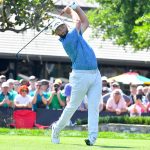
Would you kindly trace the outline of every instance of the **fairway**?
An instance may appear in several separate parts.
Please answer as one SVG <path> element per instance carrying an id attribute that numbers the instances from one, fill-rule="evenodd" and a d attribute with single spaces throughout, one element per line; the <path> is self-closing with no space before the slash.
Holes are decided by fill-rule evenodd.
<path id="1" fill-rule="evenodd" d="M 61 137 L 61 144 L 55 145 L 50 142 L 50 137 L 46 136 L 30 136 L 4 135 L 0 135 L 0 149 L 3 150 L 51 150 L 96 150 L 140 150 L 149 150 L 150 144 L 149 140 L 131 139 L 113 139 L 103 138 L 99 138 L 96 143 L 95 146 L 90 147 L 85 145 L 84 140 L 86 138 L 80 137 Z"/>

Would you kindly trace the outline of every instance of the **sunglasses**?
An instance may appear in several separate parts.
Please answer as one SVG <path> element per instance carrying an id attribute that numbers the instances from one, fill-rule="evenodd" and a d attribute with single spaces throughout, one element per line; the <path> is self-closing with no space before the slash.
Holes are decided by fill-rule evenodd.
<path id="1" fill-rule="evenodd" d="M 27 92 L 27 90 L 21 90 L 21 92 Z"/>
<path id="2" fill-rule="evenodd" d="M 113 93 L 116 95 L 122 95 L 119 93 Z"/>

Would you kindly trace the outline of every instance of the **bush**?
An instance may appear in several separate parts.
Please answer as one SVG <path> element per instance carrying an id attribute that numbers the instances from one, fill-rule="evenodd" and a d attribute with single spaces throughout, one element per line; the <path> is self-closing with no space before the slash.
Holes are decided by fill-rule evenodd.
<path id="1" fill-rule="evenodd" d="M 107 116 L 103 117 L 100 117 L 99 120 L 99 124 L 108 123 L 114 123 L 129 124 L 137 124 L 150 125 L 150 117 L 148 116 L 139 116 L 135 117 L 123 116 Z M 76 121 L 77 125 L 80 125 L 87 124 L 87 119 L 79 119 Z"/>

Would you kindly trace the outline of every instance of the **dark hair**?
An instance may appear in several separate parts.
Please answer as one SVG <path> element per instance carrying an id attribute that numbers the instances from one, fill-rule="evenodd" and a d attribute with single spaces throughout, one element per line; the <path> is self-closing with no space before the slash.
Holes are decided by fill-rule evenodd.
<path id="1" fill-rule="evenodd" d="M 141 94 L 137 94 L 136 96 L 136 100 L 142 100 L 142 95 Z"/>
<path id="2" fill-rule="evenodd" d="M 54 84 L 54 90 L 57 92 L 60 87 L 59 84 Z"/>

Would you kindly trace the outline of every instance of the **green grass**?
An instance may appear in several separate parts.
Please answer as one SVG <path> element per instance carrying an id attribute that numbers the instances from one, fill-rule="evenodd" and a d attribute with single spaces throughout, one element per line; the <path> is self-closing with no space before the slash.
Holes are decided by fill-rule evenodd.
<path id="1" fill-rule="evenodd" d="M 61 144 L 55 145 L 50 142 L 50 136 L 49 136 L 51 132 L 50 130 L 35 130 L 37 129 L 32 130 L 20 129 L 22 130 L 10 129 L 0 128 L 0 150 L 99 150 L 149 150 L 150 144 L 149 139 L 150 141 L 150 134 L 134 134 L 124 133 L 104 132 L 100 132 L 99 135 L 98 139 L 95 145 L 96 146 L 90 147 L 85 145 L 84 140 L 87 136 L 87 132 L 83 131 L 62 131 L 61 134 Z"/>

